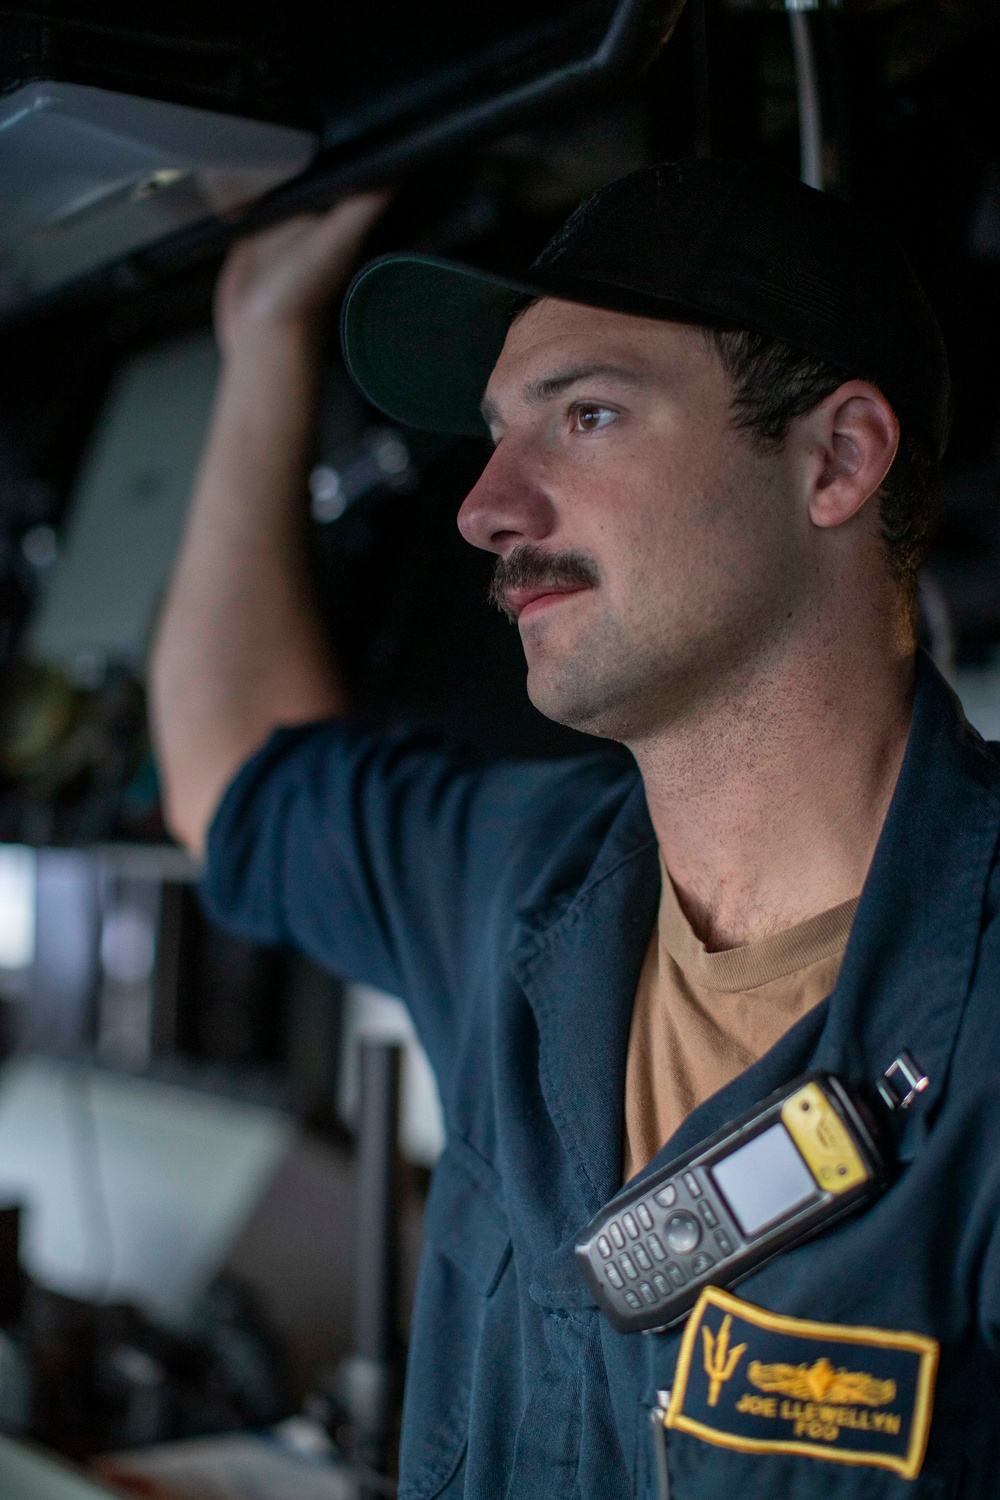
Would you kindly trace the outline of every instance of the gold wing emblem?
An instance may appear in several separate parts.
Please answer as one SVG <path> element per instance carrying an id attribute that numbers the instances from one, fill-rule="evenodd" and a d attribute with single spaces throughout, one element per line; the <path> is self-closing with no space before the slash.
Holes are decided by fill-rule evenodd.
<path id="1" fill-rule="evenodd" d="M 864 1373 L 834 1368 L 829 1360 L 824 1357 L 815 1361 L 812 1365 L 764 1364 L 759 1361 L 751 1361 L 747 1370 L 748 1379 L 760 1390 L 789 1396 L 796 1399 L 840 1405 L 859 1404 L 878 1406 L 892 1401 L 896 1394 L 896 1383 L 892 1380 L 881 1380 Z"/>

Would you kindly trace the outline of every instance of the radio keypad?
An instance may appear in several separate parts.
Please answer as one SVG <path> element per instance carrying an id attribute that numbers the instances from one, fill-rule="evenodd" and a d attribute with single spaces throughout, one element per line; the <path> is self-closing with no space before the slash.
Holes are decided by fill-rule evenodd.
<path id="1" fill-rule="evenodd" d="M 719 1224 L 719 1212 L 712 1197 L 693 1172 L 687 1172 L 609 1222 L 595 1244 L 599 1255 L 608 1263 L 604 1268 L 606 1281 L 633 1310 L 663 1300 L 713 1268 L 719 1255 L 726 1257 L 734 1252 L 731 1238 Z M 705 1229 L 714 1231 L 712 1254 L 704 1247 Z M 655 1208 L 676 1210 L 659 1219 Z M 680 1264 L 668 1259 L 669 1253 L 679 1258 Z M 663 1269 L 653 1269 L 657 1262 Z"/>

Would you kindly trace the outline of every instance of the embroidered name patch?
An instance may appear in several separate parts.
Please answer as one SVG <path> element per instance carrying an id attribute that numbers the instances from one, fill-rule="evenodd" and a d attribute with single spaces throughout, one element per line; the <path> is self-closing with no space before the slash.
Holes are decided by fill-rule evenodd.
<path id="1" fill-rule="evenodd" d="M 927 1442 L 938 1356 L 938 1342 L 920 1334 L 815 1322 L 767 1312 L 711 1286 L 702 1292 L 685 1328 L 666 1424 L 720 1446 L 756 1453 L 784 1452 L 891 1470 L 907 1479 L 919 1474 Z"/>

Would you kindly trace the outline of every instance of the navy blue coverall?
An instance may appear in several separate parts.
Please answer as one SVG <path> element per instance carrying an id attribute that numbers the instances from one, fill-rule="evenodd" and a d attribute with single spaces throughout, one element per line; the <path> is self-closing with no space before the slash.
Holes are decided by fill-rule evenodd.
<path id="1" fill-rule="evenodd" d="M 368 733 L 344 721 L 278 731 L 232 782 L 213 823 L 205 890 L 211 912 L 229 927 L 258 941 L 296 944 L 329 969 L 405 997 L 437 1075 L 448 1143 L 433 1176 L 408 1366 L 400 1500 L 613 1500 L 657 1494 L 649 1410 L 675 1379 L 681 1333 L 618 1335 L 599 1314 L 573 1265 L 574 1234 L 621 1186 L 623 1092 L 631 1009 L 660 894 L 658 852 L 638 774 L 605 754 L 561 762 L 475 766 L 424 739 Z M 854 1085 L 874 1079 L 907 1047 L 930 1076 L 930 1087 L 897 1125 L 898 1179 L 875 1205 L 775 1261 L 733 1290 L 743 1304 L 803 1320 L 795 1336 L 759 1334 L 739 1318 L 726 1329 L 740 1368 L 713 1405 L 700 1387 L 702 1346 L 695 1347 L 689 1411 L 717 1424 L 715 1437 L 675 1429 L 665 1433 L 673 1500 L 884 1500 L 1000 1497 L 1000 871 L 1000 767 L 930 663 L 921 658 L 910 742 L 834 991 L 755 1065 L 694 1111 L 652 1163 L 661 1165 L 808 1068 L 827 1068 Z M 920 1414 L 914 1410 L 913 1358 L 881 1347 L 898 1332 L 926 1335 L 940 1348 L 936 1377 Z M 899 1447 L 929 1419 L 927 1446 L 915 1477 L 901 1477 Z M 720 1314 L 713 1309 L 703 1357 L 719 1346 Z M 837 1342 L 837 1328 L 863 1330 L 853 1346 Z"/>

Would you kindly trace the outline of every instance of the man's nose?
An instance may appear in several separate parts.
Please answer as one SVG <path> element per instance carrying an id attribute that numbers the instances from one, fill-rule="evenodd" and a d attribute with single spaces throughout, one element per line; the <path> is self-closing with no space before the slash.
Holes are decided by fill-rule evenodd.
<path id="1" fill-rule="evenodd" d="M 495 450 L 478 481 L 461 506 L 457 520 L 461 535 L 473 546 L 505 556 L 516 546 L 525 542 L 539 543 L 555 528 L 555 508 L 542 483 L 538 467 L 530 463 L 527 455 L 512 443 L 508 436 Z"/>

